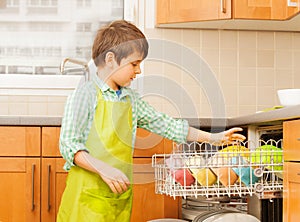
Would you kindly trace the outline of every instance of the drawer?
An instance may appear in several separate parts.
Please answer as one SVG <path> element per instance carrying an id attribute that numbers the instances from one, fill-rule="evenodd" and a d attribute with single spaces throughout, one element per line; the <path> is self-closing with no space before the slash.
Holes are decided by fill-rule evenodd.
<path id="1" fill-rule="evenodd" d="M 286 178 L 289 183 L 291 182 L 294 183 L 300 183 L 300 162 L 298 163 L 289 162 L 285 162 L 284 165 L 284 172 L 286 172 L 286 174 L 285 174 L 287 178 Z"/>
<path id="2" fill-rule="evenodd" d="M 60 131 L 60 127 L 42 127 L 42 156 L 47 157 L 61 157 L 61 155 L 59 149 L 59 143 Z"/>
<path id="3" fill-rule="evenodd" d="M 283 148 L 284 152 L 283 153 L 285 162 L 286 161 L 300 161 L 300 120 L 294 120 L 292 121 L 288 121 L 284 122 L 283 127 Z"/>
<path id="4" fill-rule="evenodd" d="M 40 156 L 41 132 L 41 128 L 39 127 L 21 127 L 5 126 L 1 126 L 0 129 L 0 156 Z"/>

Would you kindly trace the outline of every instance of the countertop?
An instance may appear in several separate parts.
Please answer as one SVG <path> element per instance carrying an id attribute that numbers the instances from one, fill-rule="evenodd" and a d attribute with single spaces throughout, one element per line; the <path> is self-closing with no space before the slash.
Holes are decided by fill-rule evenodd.
<path id="1" fill-rule="evenodd" d="M 224 125 L 227 127 L 239 126 L 256 125 L 273 125 L 277 123 L 280 123 L 285 120 L 289 120 L 296 119 L 300 118 L 300 104 L 295 106 L 291 106 L 265 112 L 259 112 L 248 115 L 241 116 L 237 117 L 221 118 L 193 118 L 187 119 L 190 125 L 197 127 L 199 126 L 204 127 L 208 127 L 212 126 L 217 127 L 223 127 Z"/>
<path id="2" fill-rule="evenodd" d="M 204 127 L 217 127 L 219 128 L 236 126 L 259 125 L 264 125 L 273 124 L 277 122 L 279 123 L 285 120 L 288 120 L 300 118 L 300 105 L 297 105 L 274 110 L 266 112 L 261 112 L 243 116 L 238 117 L 222 118 L 186 118 L 191 126 L 203 128 Z M 0 125 L 5 126 L 15 126 L 19 125 L 28 126 L 61 126 L 62 116 L 51 116 L 53 117 L 45 116 L 0 116 Z"/>

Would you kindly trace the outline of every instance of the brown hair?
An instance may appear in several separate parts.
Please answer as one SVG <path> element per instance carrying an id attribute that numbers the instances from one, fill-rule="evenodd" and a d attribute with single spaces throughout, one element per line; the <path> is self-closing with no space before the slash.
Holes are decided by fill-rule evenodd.
<path id="1" fill-rule="evenodd" d="M 147 56 L 148 52 L 148 43 L 143 33 L 134 25 L 124 20 L 117 20 L 108 25 L 103 27 L 99 29 L 95 38 L 92 49 L 92 57 L 96 65 L 96 66 L 100 66 L 104 64 L 105 58 L 107 52 L 114 52 L 117 63 L 120 64 L 121 60 L 125 58 L 136 51 L 141 53 L 143 60 Z"/>

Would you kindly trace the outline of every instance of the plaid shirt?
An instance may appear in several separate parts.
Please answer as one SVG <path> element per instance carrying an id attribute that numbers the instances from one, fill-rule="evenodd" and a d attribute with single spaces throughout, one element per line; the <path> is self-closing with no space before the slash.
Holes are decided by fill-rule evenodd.
<path id="1" fill-rule="evenodd" d="M 96 85 L 101 89 L 104 100 L 111 101 L 127 101 L 129 97 L 132 105 L 132 118 L 133 134 L 132 147 L 134 147 L 136 131 L 137 126 L 160 135 L 176 142 L 185 142 L 188 132 L 188 124 L 186 120 L 172 118 L 165 114 L 158 112 L 151 106 L 147 102 L 143 101 L 137 93 L 128 87 L 121 88 L 121 94 L 119 95 L 106 84 L 102 82 L 99 78 L 94 77 L 92 81 L 85 83 L 71 94 L 68 98 L 65 107 L 64 118 L 63 116 L 60 137 L 60 151 L 66 162 L 64 169 L 69 170 L 74 164 L 73 162 L 75 153 L 81 150 L 88 150 L 85 146 L 94 117 L 95 110 L 97 105 L 97 89 Z"/>

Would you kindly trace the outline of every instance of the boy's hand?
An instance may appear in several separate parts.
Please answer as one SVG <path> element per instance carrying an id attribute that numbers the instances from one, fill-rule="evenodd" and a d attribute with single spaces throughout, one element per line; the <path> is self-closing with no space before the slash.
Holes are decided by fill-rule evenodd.
<path id="1" fill-rule="evenodd" d="M 77 165 L 92 172 L 99 174 L 103 180 L 110 188 L 114 193 L 122 193 L 128 189 L 130 185 L 130 182 L 126 175 L 121 171 L 119 169 L 115 168 L 104 162 L 95 158 L 85 151 L 80 151 L 75 154 L 74 162 Z"/>
<path id="2" fill-rule="evenodd" d="M 99 174 L 104 181 L 110 188 L 114 193 L 122 193 L 126 191 L 129 188 L 130 184 L 130 183 L 127 177 L 123 172 L 116 168 L 112 167 L 109 165 L 104 163 L 100 170 L 99 169 Z"/>
<path id="3" fill-rule="evenodd" d="M 231 144 L 237 141 L 243 141 L 247 138 L 241 134 L 237 133 L 235 133 L 243 130 L 243 129 L 239 127 L 235 127 L 230 129 L 219 133 L 215 133 L 211 134 L 211 136 L 209 142 L 216 145 L 224 145 Z"/>

